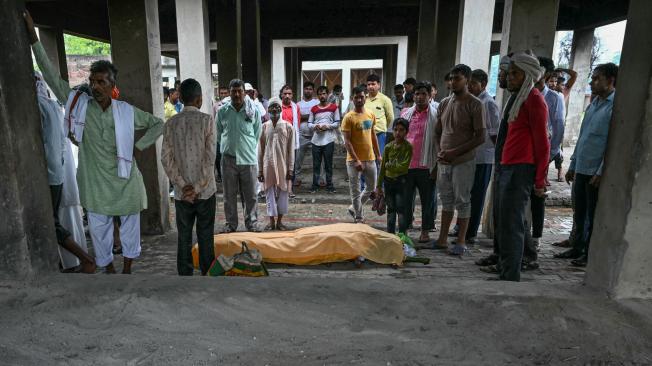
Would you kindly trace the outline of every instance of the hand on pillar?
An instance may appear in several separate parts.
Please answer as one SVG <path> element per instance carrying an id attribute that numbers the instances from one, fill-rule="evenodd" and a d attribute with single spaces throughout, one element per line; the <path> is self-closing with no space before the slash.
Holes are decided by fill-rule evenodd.
<path id="1" fill-rule="evenodd" d="M 33 44 L 39 41 L 38 36 L 35 29 L 33 20 L 28 10 L 23 11 L 23 18 L 24 18 L 28 34 L 30 40 L 30 44 Z"/>

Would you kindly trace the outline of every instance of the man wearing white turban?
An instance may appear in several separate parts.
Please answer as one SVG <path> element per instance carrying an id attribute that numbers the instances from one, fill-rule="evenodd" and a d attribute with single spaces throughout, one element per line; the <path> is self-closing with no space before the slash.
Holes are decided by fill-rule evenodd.
<path id="1" fill-rule="evenodd" d="M 512 94 L 504 111 L 496 146 L 495 191 L 494 203 L 496 212 L 496 240 L 499 246 L 499 280 L 520 281 L 521 260 L 523 255 L 526 225 L 525 208 L 532 192 L 541 197 L 545 195 L 545 182 L 550 146 L 547 136 L 547 108 L 544 98 L 534 84 L 542 76 L 542 69 L 536 57 L 528 53 L 520 52 L 511 56 L 507 77 L 507 88 Z"/>

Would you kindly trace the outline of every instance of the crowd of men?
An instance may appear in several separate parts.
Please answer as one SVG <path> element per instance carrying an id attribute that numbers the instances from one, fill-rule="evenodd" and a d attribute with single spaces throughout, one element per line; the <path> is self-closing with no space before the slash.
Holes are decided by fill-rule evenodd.
<path id="1" fill-rule="evenodd" d="M 266 197 L 268 222 L 263 230 L 289 230 L 283 222 L 294 186 L 300 185 L 301 168 L 308 150 L 313 156 L 311 193 L 322 188 L 334 194 L 333 159 L 336 143 L 344 144 L 351 202 L 348 211 L 354 223 L 365 223 L 364 207 L 372 199 L 377 209 L 387 209 L 387 231 L 405 233 L 413 224 L 417 191 L 421 208 L 420 242 L 423 248 L 447 250 L 450 255 L 464 256 L 468 244 L 475 242 L 487 196 L 494 227 L 494 254 L 477 261 L 483 271 L 498 274 L 497 279 L 519 281 L 521 270 L 536 269 L 537 251 L 544 220 L 548 165 L 554 160 L 560 179 L 566 97 L 573 83 L 560 84 L 561 72 L 576 77 L 573 71 L 555 69 L 553 61 L 524 51 L 501 57 L 499 86 L 510 94 L 502 109 L 487 92 L 488 74 L 461 64 L 453 66 L 444 80 L 448 95 L 438 102 L 436 83 L 411 78 L 393 88 L 392 99 L 381 93 L 380 76 L 369 74 L 366 83 L 352 88 L 349 106 L 342 115 L 343 94 L 340 86 L 330 89 L 306 81 L 298 103 L 291 85 L 283 85 L 278 95 L 266 100 L 249 83 L 236 79 L 219 88 L 219 99 L 213 104 L 212 115 L 200 111 L 204 103 L 201 84 L 189 78 L 164 91 L 165 121 L 119 100 L 116 85 L 118 70 L 108 61 L 93 62 L 88 86 L 72 89 L 58 76 L 36 35 L 30 15 L 24 14 L 37 64 L 43 73 L 36 78 L 58 243 L 80 260 L 82 271 L 92 273 L 98 266 L 113 274 L 113 248 L 119 237 L 124 258 L 123 273 L 130 273 L 133 260 L 140 255 L 140 212 L 148 206 L 143 179 L 133 155 L 133 147 L 142 150 L 164 135 L 161 161 L 173 187 L 178 235 L 178 275 L 192 275 L 192 229 L 196 226 L 201 274 L 206 274 L 215 256 L 213 250 L 217 183 L 222 182 L 225 219 L 223 234 L 238 230 L 238 204 L 242 205 L 246 231 L 258 232 L 257 195 Z M 556 257 L 573 259 L 573 265 L 585 266 L 608 134 L 618 68 L 613 63 L 596 66 L 591 81 L 593 99 L 584 116 L 579 138 L 565 180 L 573 183 L 574 229 L 570 240 L 557 245 L 570 247 Z M 78 190 L 78 201 L 70 204 L 86 209 L 95 258 L 88 256 L 84 243 L 60 224 L 62 189 Z M 79 163 L 76 176 L 65 178 L 64 167 L 71 144 L 79 147 Z M 431 243 L 429 233 L 434 230 L 438 199 L 442 207 L 438 240 Z M 66 114 L 50 97 L 47 86 L 63 106 Z M 144 135 L 136 141 L 135 130 L 144 130 Z"/>

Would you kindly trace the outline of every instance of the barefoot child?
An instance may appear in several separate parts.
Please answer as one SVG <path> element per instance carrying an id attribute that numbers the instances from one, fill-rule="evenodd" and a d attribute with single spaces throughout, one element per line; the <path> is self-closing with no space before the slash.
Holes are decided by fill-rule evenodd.
<path id="1" fill-rule="evenodd" d="M 262 131 L 258 153 L 259 169 L 258 179 L 263 185 L 266 196 L 269 224 L 265 227 L 265 231 L 278 230 L 284 231 L 288 229 L 282 222 L 282 218 L 288 211 L 289 192 L 291 188 L 291 182 L 294 169 L 295 141 L 294 129 L 291 123 L 281 119 L 281 99 L 272 97 L 269 102 L 268 111 L 271 120 L 262 124 Z"/>
<path id="2" fill-rule="evenodd" d="M 387 210 L 387 231 L 394 234 L 396 230 L 396 216 L 398 216 L 399 228 L 399 233 L 406 233 L 409 224 L 406 210 L 411 209 L 410 199 L 406 191 L 406 178 L 412 156 L 412 146 L 405 138 L 408 131 L 408 121 L 403 118 L 396 118 L 393 123 L 393 128 L 394 140 L 387 144 L 382 155 L 384 158 L 381 163 L 380 171 L 377 182 L 376 194 L 383 194 L 383 185 Z"/>

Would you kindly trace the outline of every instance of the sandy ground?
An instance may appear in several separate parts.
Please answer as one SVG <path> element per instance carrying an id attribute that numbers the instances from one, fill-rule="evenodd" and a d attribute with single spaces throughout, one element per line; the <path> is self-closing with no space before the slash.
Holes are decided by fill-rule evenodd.
<path id="1" fill-rule="evenodd" d="M 649 302 L 616 302 L 589 291 L 578 284 L 505 283 L 484 281 L 439 279 L 345 279 L 323 278 L 182 278 L 161 275 L 117 276 L 57 275 L 30 283 L 0 282 L 0 364 L 7 365 L 438 365 L 462 364 L 467 365 L 652 365 L 652 311 Z"/>

